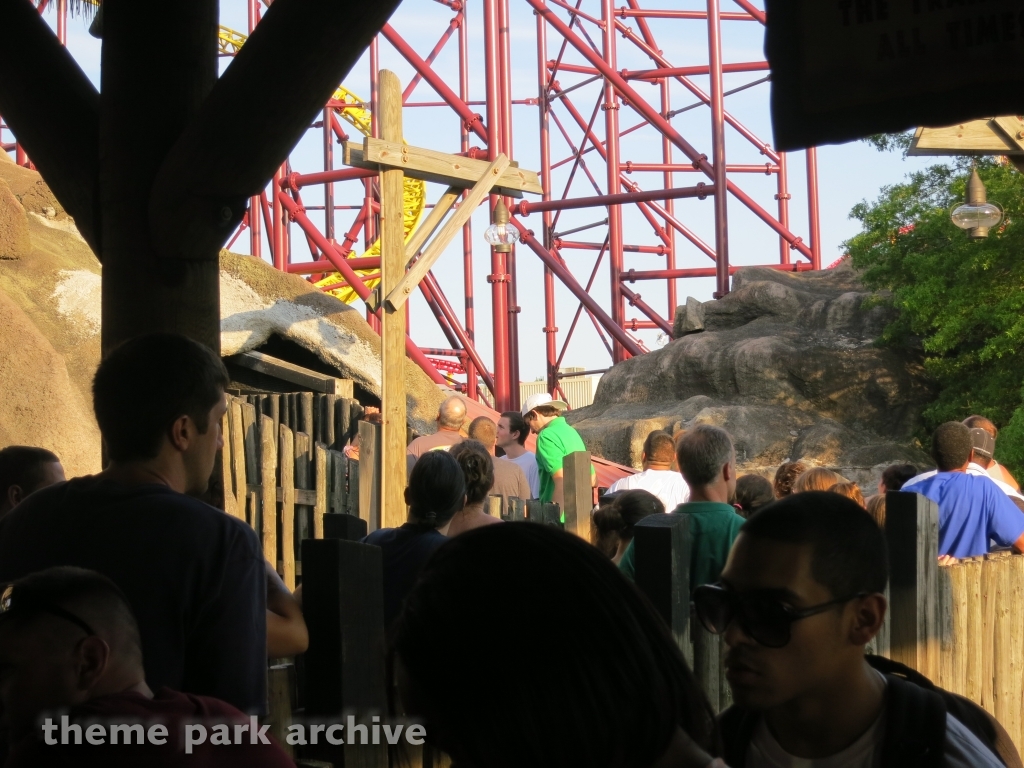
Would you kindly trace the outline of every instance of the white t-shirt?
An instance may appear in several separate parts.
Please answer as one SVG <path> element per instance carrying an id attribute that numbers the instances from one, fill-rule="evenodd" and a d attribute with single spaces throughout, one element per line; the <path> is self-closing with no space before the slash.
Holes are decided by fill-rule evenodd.
<path id="1" fill-rule="evenodd" d="M 641 472 L 624 477 L 617 481 L 608 489 L 608 493 L 620 491 L 639 489 L 646 490 L 659 498 L 664 505 L 666 512 L 673 512 L 678 505 L 688 501 L 690 492 L 688 487 L 681 474 L 677 471 L 648 469 Z"/>
<path id="2" fill-rule="evenodd" d="M 841 752 L 826 758 L 818 759 L 799 758 L 786 753 L 775 739 L 762 718 L 756 728 L 746 755 L 745 768 L 881 768 L 881 754 L 885 733 L 885 708 L 869 729 L 849 747 Z M 986 747 L 958 720 L 947 713 L 943 764 L 947 768 L 1001 768 L 1003 763 Z"/>
<path id="3" fill-rule="evenodd" d="M 539 472 L 535 454 L 528 451 L 517 458 L 513 458 L 506 456 L 503 458 L 518 465 L 525 475 L 531 490 L 532 498 L 537 499 L 540 494 L 540 485 Z"/>
<path id="4" fill-rule="evenodd" d="M 986 477 L 996 484 L 1008 497 L 1018 499 L 1024 501 L 1024 496 L 1007 483 L 992 476 L 982 467 L 978 464 L 972 462 L 967 467 L 966 474 L 978 476 Z M 908 486 L 913 483 L 933 477 L 938 473 L 938 470 L 932 470 L 916 476 L 904 484 L 904 487 Z"/>

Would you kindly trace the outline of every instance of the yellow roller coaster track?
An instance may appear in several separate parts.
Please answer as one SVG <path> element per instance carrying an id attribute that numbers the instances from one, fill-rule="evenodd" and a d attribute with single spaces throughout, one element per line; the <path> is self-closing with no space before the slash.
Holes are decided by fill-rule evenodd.
<path id="1" fill-rule="evenodd" d="M 334 108 L 338 115 L 365 136 L 371 136 L 371 113 L 362 100 L 340 85 L 333 95 L 332 101 L 337 103 Z M 404 214 L 403 219 L 405 240 L 409 239 L 419 222 L 426 205 L 426 183 L 405 177 L 403 189 Z M 234 56 L 247 40 L 247 35 L 220 24 L 218 31 L 218 51 L 220 55 Z M 359 296 L 339 274 L 335 273 L 315 284 L 319 287 L 339 286 L 326 291 L 347 303 L 353 303 Z M 379 238 L 361 257 L 378 257 L 380 253 L 380 243 Z M 380 270 L 363 270 L 355 273 L 364 277 Z M 366 281 L 367 287 L 373 289 L 379 283 L 379 279 Z M 85 0 L 88 4 L 99 5 L 99 0 Z"/>

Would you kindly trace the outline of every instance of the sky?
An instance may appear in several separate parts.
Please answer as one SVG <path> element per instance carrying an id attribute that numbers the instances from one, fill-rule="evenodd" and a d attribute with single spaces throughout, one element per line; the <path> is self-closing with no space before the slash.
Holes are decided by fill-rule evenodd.
<path id="1" fill-rule="evenodd" d="M 902 158 L 858 142 L 818 148 L 822 265 L 828 265 L 843 255 L 842 243 L 859 231 L 859 223 L 848 216 L 859 201 L 876 199 L 882 187 L 900 182 L 909 172 L 929 165 L 928 158 Z M 521 380 L 528 381 L 545 376 L 542 264 L 528 248 L 517 248 Z M 538 91 L 536 18 L 527 2 L 511 0 L 512 100 L 536 98 Z M 730 262 L 737 265 L 779 262 L 779 239 L 738 200 L 729 199 Z M 392 25 L 423 58 L 432 50 L 453 16 L 449 8 L 432 0 L 405 0 L 391 20 Z M 665 58 L 674 66 L 696 66 L 708 63 L 707 26 L 702 21 L 658 20 L 651 25 Z M 406 108 L 404 118 L 405 137 L 410 144 L 450 152 L 459 151 L 458 119 L 448 107 Z M 484 206 L 473 217 L 476 336 L 478 349 L 489 366 L 492 359 L 489 269 L 490 255 L 481 235 L 488 222 Z M 760 83 L 726 97 L 726 110 L 760 139 L 772 145 L 768 83 Z M 726 63 L 763 61 L 763 27 L 755 22 L 723 21 L 723 59 Z M 524 168 L 539 170 L 538 110 L 534 105 L 513 106 L 513 158 Z M 608 367 L 611 359 L 593 326 L 584 313 L 562 363 L 596 371 Z M 482 0 L 467 0 L 471 101 L 484 96 Z M 790 229 L 808 241 L 806 179 L 803 153 L 789 153 Z M 87 34 L 88 20 L 73 18 L 68 23 L 68 47 L 86 74 L 99 87 L 100 43 Z M 457 238 L 433 269 L 452 306 L 461 315 L 464 302 L 461 238 Z M 699 151 L 711 156 L 710 111 L 701 104 L 674 117 L 671 124 Z M 703 240 L 714 245 L 713 200 L 677 200 L 676 216 Z M 423 347 L 449 346 L 426 305 L 417 295 L 410 304 L 412 337 Z M 661 162 L 661 140 L 647 127 L 621 139 L 622 161 Z M 322 133 L 313 128 L 291 154 L 292 169 L 301 173 L 323 170 Z M 777 214 L 776 178 L 757 173 L 730 176 L 766 210 Z M 579 197 L 598 194 L 581 168 L 566 187 L 571 162 L 554 171 L 552 197 Z M 726 150 L 728 164 L 764 164 L 767 158 L 733 128 L 726 127 Z M 623 208 L 625 241 L 649 246 L 658 243 L 647 221 L 631 206 Z M 579 302 L 561 285 L 555 293 L 560 349 Z M 597 251 L 563 250 L 563 259 L 583 286 L 594 268 Z M 670 320 L 664 281 L 626 284 Z M 457 91 L 457 48 L 454 36 L 435 61 L 434 69 Z M 621 37 L 617 38 L 618 70 L 651 68 L 651 60 Z M 221 24 L 243 32 L 247 29 L 246 0 L 221 0 Z M 404 86 L 415 74 L 399 53 L 381 38 L 380 65 L 396 72 Z M 703 301 L 712 299 L 714 278 L 677 280 L 678 303 L 691 296 Z M 562 231 L 604 220 L 606 208 L 564 212 L 555 229 Z M 361 98 L 369 98 L 369 62 L 366 53 L 342 83 Z M 677 235 L 677 268 L 712 266 L 710 259 Z M 587 119 L 599 99 L 599 82 L 578 87 L 570 98 Z M 665 269 L 664 256 L 627 252 L 624 269 Z M 604 260 L 590 293 L 607 308 L 609 302 L 610 269 Z M 707 8 L 700 0 L 646 0 L 641 7 L 698 10 Z M 362 186 L 351 182 L 334 186 L 336 205 L 358 204 Z M 673 83 L 670 96 L 672 110 L 700 103 L 681 84 Z M 762 79 L 767 72 L 725 74 L 726 92 Z M 585 155 L 586 166 L 604 192 L 607 168 L 594 151 Z M 552 123 L 552 158 L 566 158 L 573 152 Z M 308 260 L 311 256 L 297 227 L 292 232 L 294 260 Z M 633 334 L 652 350 L 668 341 L 657 331 L 639 331 Z M 411 103 L 439 101 L 437 95 L 423 82 L 412 93 Z M 646 190 L 661 185 L 661 174 L 636 173 L 630 176 Z M 582 136 L 563 108 L 556 111 L 577 147 Z M 639 123 L 638 115 L 625 105 L 619 111 L 620 129 Z M 639 94 L 657 105 L 657 86 L 633 81 Z M 676 173 L 673 184 L 687 187 L 704 179 L 697 173 Z M 303 189 L 306 206 L 322 205 L 322 188 Z M 343 233 L 350 225 L 354 212 L 338 211 L 335 228 Z M 563 72 L 558 79 L 564 90 L 588 77 Z M 602 227 L 567 237 L 587 241 L 603 239 Z M 601 14 L 598 0 L 584 0 L 581 9 L 594 17 Z M 561 40 L 549 29 L 548 59 L 555 55 Z M 431 183 L 426 191 L 429 203 L 437 199 L 444 189 Z M 600 45 L 600 29 L 583 21 L 584 29 Z M 535 213 L 522 221 L 539 232 L 541 217 Z M 244 234 L 232 249 L 248 253 L 248 234 Z M 707 92 L 710 79 L 698 75 L 692 82 Z M 604 112 L 598 111 L 595 131 L 602 139 Z M 627 319 L 646 319 L 636 309 L 627 306 Z M 584 63 L 570 48 L 564 61 Z M 313 221 L 323 222 L 323 211 L 309 211 Z M 673 162 L 687 162 L 677 149 Z M 55 14 L 48 10 L 46 19 L 55 26 Z M 722 10 L 741 10 L 726 1 Z M 222 58 L 222 71 L 231 62 Z"/>

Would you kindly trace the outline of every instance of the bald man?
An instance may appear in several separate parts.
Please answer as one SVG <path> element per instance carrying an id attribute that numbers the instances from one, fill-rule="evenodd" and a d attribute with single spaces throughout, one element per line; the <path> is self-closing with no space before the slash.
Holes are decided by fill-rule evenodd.
<path id="1" fill-rule="evenodd" d="M 448 398 L 442 402 L 437 415 L 438 430 L 435 434 L 418 437 L 407 446 L 407 454 L 410 458 L 410 465 L 415 464 L 416 459 L 427 452 L 437 450 L 447 451 L 452 446 L 465 440 L 461 431 L 467 416 L 467 407 L 462 397 L 456 395 Z"/>
<path id="2" fill-rule="evenodd" d="M 154 692 L 146 683 L 138 624 L 124 595 L 112 581 L 96 572 L 72 567 L 55 567 L 26 576 L 7 586 L 0 597 L 0 724 L 11 750 L 4 768 L 65 767 L 102 764 L 105 768 L 176 768 L 181 765 L 196 768 L 285 768 L 295 765 L 257 722 L 221 700 L 161 688 Z M 256 729 L 231 744 L 194 737 L 192 754 L 186 754 L 181 744 L 189 723 L 202 723 L 212 733 L 220 729 Z"/>

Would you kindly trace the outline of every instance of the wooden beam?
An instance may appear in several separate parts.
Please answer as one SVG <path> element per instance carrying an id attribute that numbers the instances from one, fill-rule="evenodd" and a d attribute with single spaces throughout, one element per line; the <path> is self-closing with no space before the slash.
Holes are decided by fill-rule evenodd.
<path id="1" fill-rule="evenodd" d="M 228 362 L 322 393 L 337 395 L 350 398 L 353 396 L 353 384 L 352 380 L 333 377 L 280 359 L 257 351 L 249 351 L 227 358 Z"/>
<path id="2" fill-rule="evenodd" d="M 370 533 L 381 528 L 381 459 L 380 455 L 381 435 L 381 425 L 363 421 L 359 425 L 360 451 L 358 464 L 358 516 L 367 522 Z"/>
<path id="3" fill-rule="evenodd" d="M 421 280 L 425 277 L 444 250 L 469 220 L 475 210 L 494 187 L 494 182 L 509 165 L 509 159 L 500 152 L 493 162 L 488 165 L 456 212 L 446 221 L 432 241 L 424 249 L 419 258 L 397 283 L 391 284 L 390 289 L 382 283 L 381 294 L 386 297 L 384 304 L 386 309 L 393 312 L 402 307 Z"/>
<path id="4" fill-rule="evenodd" d="M 673 637 L 692 669 L 693 649 L 690 636 L 690 598 L 689 575 L 690 571 L 689 514 L 666 514 L 646 516 L 635 525 L 633 543 L 636 566 L 635 585 L 644 593 L 672 631 Z"/>
<path id="5" fill-rule="evenodd" d="M 488 169 L 489 163 L 485 160 L 479 160 L 408 145 L 398 141 L 366 137 L 363 142 L 363 158 L 365 162 L 374 163 L 383 167 L 401 168 L 406 175 L 410 177 L 461 188 L 472 188 Z M 501 171 L 494 185 L 542 195 L 543 190 L 536 172 L 512 166 Z"/>
<path id="6" fill-rule="evenodd" d="M 910 156 L 1019 155 L 1024 154 L 1024 146 L 1017 142 L 1016 134 L 1024 129 L 1024 125 L 1017 117 L 973 120 L 950 126 L 937 128 L 923 127 L 917 128 L 907 153 Z"/>
<path id="7" fill-rule="evenodd" d="M 406 458 L 406 428 L 407 420 L 405 370 L 406 313 L 395 306 L 385 306 L 381 317 L 382 383 L 381 406 L 383 429 L 381 449 L 381 483 L 380 510 L 381 528 L 397 528 L 406 522 L 404 494 L 407 479 Z M 401 281 L 405 272 L 403 173 L 402 169 L 382 169 L 380 176 L 380 194 L 381 202 L 379 224 L 381 262 L 381 296 L 387 296 Z M 380 70 L 378 77 L 378 125 L 384 139 L 402 144 L 402 92 L 398 76 L 389 70 Z"/>
<path id="8" fill-rule="evenodd" d="M 886 521 L 885 530 L 890 556 L 890 657 L 916 670 L 930 679 L 937 680 L 940 672 L 939 644 L 940 640 L 939 610 L 937 600 L 938 506 L 926 497 L 911 493 L 889 492 L 886 497 Z"/>
<path id="9" fill-rule="evenodd" d="M 563 481 L 564 517 L 565 529 L 575 534 L 589 543 L 591 539 L 591 512 L 593 508 L 593 487 L 591 481 L 591 461 L 590 452 L 578 451 L 566 456 L 563 462 Z"/>
<path id="10" fill-rule="evenodd" d="M 0 1 L 0 113 L 67 213 L 74 218 L 76 227 L 97 256 L 102 258 L 99 240 L 99 93 L 31 2 Z M 59 107 L 60 113 L 73 121 L 73 129 L 54 112 Z"/>
<path id="11" fill-rule="evenodd" d="M 349 141 L 342 143 L 342 162 L 346 165 L 372 171 L 377 171 L 381 170 L 381 164 L 365 160 L 363 147 L 361 143 Z M 523 197 L 523 190 L 515 187 L 506 187 L 500 186 L 494 189 L 494 194 L 497 194 L 518 199 Z M 417 178 L 421 180 L 430 181 L 414 168 L 403 168 L 403 172 L 411 178 Z M 460 189 L 470 188 L 474 181 L 470 179 L 456 186 Z M 519 165 L 517 161 L 510 161 L 511 168 L 518 169 Z M 487 161 L 477 161 L 472 162 L 482 162 L 486 165 Z M 445 180 L 439 183 L 447 183 Z"/>
<path id="12" fill-rule="evenodd" d="M 322 110 L 324 105 L 399 4 L 399 0 L 353 3 L 334 0 L 276 0 L 217 82 L 203 105 L 164 160 L 150 197 L 150 220 L 155 242 L 165 256 L 183 259 L 206 258 L 211 248 L 215 254 L 241 221 L 248 198 L 259 193 Z"/>
<path id="13" fill-rule="evenodd" d="M 461 190 L 455 187 L 449 187 L 443 195 L 438 200 L 426 218 L 419 225 L 412 234 L 405 246 L 405 263 L 408 268 L 444 219 L 448 212 L 461 195 Z"/>

